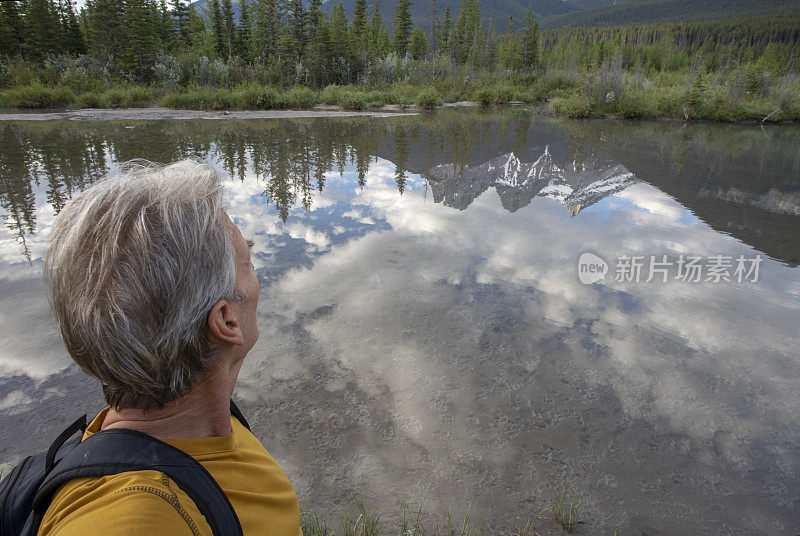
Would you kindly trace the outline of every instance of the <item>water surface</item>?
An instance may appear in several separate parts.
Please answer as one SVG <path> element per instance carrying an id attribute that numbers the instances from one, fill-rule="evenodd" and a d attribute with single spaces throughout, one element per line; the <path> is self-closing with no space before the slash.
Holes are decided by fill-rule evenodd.
<path id="1" fill-rule="evenodd" d="M 70 197 L 134 157 L 166 162 L 185 157 L 208 159 L 225 174 L 231 216 L 254 243 L 254 261 L 262 286 L 259 319 L 261 337 L 245 363 L 236 393 L 258 435 L 295 484 L 301 500 L 324 514 L 356 495 L 390 514 L 409 500 L 429 511 L 460 516 L 474 500 L 471 515 L 496 532 L 512 528 L 550 505 L 568 482 L 582 506 L 579 534 L 669 534 L 794 534 L 800 531 L 800 401 L 798 346 L 800 342 L 800 132 L 796 127 L 554 120 L 517 109 L 488 111 L 453 110 L 415 117 L 289 120 L 38 122 L 0 122 L 0 201 L 5 225 L 0 234 L 0 460 L 7 464 L 45 445 L 74 415 L 103 409 L 99 388 L 70 364 L 49 314 L 39 271 L 53 217 Z M 731 258 L 760 259 L 758 277 L 715 281 L 676 281 L 674 265 L 667 280 L 615 281 L 618 257 L 663 258 L 671 261 L 690 256 Z M 579 281 L 578 258 L 588 251 L 610 263 L 605 279 L 589 285 Z"/>

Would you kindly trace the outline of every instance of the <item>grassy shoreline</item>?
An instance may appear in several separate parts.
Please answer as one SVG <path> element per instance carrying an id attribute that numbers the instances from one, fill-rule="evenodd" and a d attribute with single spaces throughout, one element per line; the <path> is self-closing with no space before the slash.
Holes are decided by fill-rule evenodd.
<path id="1" fill-rule="evenodd" d="M 398 83 L 373 89 L 356 86 L 328 86 L 320 91 L 304 87 L 280 88 L 249 83 L 230 87 L 193 87 L 169 91 L 142 85 L 129 85 L 113 87 L 100 91 L 74 92 L 70 87 L 61 85 L 49 86 L 38 84 L 14 87 L 0 91 L 0 109 L 93 109 L 147 107 L 157 105 L 169 108 L 190 110 L 270 110 L 311 109 L 320 104 L 339 107 L 347 111 L 380 110 L 384 105 L 415 106 L 425 109 L 435 109 L 446 103 L 470 101 L 485 105 L 519 102 L 536 105 L 536 112 L 572 118 L 603 117 L 634 119 L 681 119 L 729 122 L 773 122 L 800 121 L 800 89 L 782 98 L 748 95 L 734 100 L 715 88 L 695 85 L 685 89 L 679 82 L 625 90 L 617 96 L 613 91 L 598 94 L 570 81 L 548 78 L 530 85 L 504 84 L 464 87 L 449 91 L 445 88 Z"/>
<path id="2" fill-rule="evenodd" d="M 411 502 L 403 504 L 394 512 L 383 512 L 367 506 L 364 501 L 355 498 L 348 503 L 339 504 L 336 513 L 330 517 L 324 517 L 306 505 L 301 507 L 301 522 L 304 536 L 403 536 L 488 536 L 497 533 L 485 526 L 482 520 L 471 515 L 473 502 L 467 506 L 463 516 L 453 517 L 449 512 L 442 515 L 426 511 L 421 506 L 411 509 Z M 546 507 L 536 514 L 518 522 L 512 529 L 501 532 L 510 536 L 567 536 L 584 523 L 580 518 L 581 506 L 567 485 L 551 506 Z M 620 532 L 618 527 L 611 536 L 618 536 Z"/>

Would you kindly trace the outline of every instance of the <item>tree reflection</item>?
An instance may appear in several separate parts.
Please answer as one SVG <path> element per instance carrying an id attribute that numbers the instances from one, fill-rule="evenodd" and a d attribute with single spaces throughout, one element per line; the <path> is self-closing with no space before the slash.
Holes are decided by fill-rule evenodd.
<path id="1" fill-rule="evenodd" d="M 217 162 L 234 180 L 252 176 L 264 185 L 264 198 L 285 222 L 295 207 L 312 211 L 316 194 L 325 188 L 327 176 L 353 168 L 358 188 L 368 187 L 370 168 L 379 158 L 395 164 L 394 178 L 400 195 L 407 191 L 409 174 L 421 175 L 436 201 L 464 210 L 481 192 L 494 185 L 507 209 L 515 212 L 544 190 L 541 183 L 507 181 L 496 168 L 496 162 L 513 161 L 521 164 L 519 169 L 531 169 L 538 158 L 552 158 L 555 166 L 579 174 L 571 187 L 577 192 L 592 186 L 592 170 L 620 164 L 642 179 L 666 191 L 697 213 L 713 212 L 706 221 L 764 244 L 760 223 L 790 226 L 797 216 L 785 213 L 797 191 L 800 155 L 784 148 L 800 146 L 797 131 L 775 127 L 772 141 L 755 129 L 740 126 L 692 125 L 685 129 L 676 124 L 650 123 L 560 121 L 542 120 L 524 109 L 484 110 L 442 110 L 434 114 L 385 118 L 342 118 L 274 120 L 76 122 L 72 121 L 6 122 L 0 124 L 0 200 L 6 224 L 28 255 L 25 239 L 36 230 L 36 205 L 46 203 L 57 213 L 72 195 L 104 177 L 115 164 L 138 157 L 162 163 L 189 157 Z M 574 216 L 601 197 L 586 195 L 564 207 Z M 756 210 L 771 210 L 768 201 L 785 211 L 782 215 L 763 218 L 754 216 Z M 717 210 L 736 201 L 742 214 Z M 748 224 L 744 231 L 728 220 L 735 217 Z M 448 192 L 459 201 L 448 202 Z M 794 263 L 799 254 L 789 255 Z"/>

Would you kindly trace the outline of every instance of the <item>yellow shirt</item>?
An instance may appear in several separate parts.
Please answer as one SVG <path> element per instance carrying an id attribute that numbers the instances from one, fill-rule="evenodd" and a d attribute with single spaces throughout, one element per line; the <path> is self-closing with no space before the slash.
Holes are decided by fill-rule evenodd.
<path id="1" fill-rule="evenodd" d="M 96 478 L 74 479 L 59 488 L 40 525 L 38 536 L 106 536 L 141 535 L 212 536 L 211 529 L 189 496 L 164 474 L 157 471 L 137 471 Z M 286 475 L 253 434 L 232 416 L 232 434 L 228 436 L 169 440 L 165 442 L 192 456 L 211 474 L 226 494 L 237 514 L 245 536 L 301 536 L 299 508 L 296 494 Z M 84 439 L 98 431 L 106 415 L 107 408 L 95 418 L 84 433 Z"/>

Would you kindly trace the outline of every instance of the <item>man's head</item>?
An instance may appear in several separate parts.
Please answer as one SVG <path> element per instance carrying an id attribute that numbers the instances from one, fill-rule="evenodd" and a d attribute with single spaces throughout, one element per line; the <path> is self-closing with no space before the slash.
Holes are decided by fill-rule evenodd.
<path id="1" fill-rule="evenodd" d="M 50 292 L 51 305 L 69 353 L 83 370 L 101 381 L 107 402 L 117 409 L 161 406 L 190 392 L 201 374 L 213 369 L 221 355 L 231 354 L 239 363 L 258 337 L 255 313 L 259 287 L 250 263 L 247 243 L 222 209 L 222 188 L 213 167 L 193 161 L 183 161 L 164 167 L 135 162 L 124 165 L 117 177 L 100 183 L 75 196 L 56 218 L 44 264 L 44 276 Z"/>

